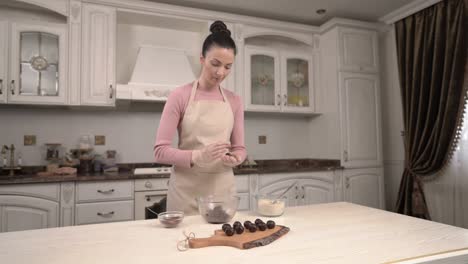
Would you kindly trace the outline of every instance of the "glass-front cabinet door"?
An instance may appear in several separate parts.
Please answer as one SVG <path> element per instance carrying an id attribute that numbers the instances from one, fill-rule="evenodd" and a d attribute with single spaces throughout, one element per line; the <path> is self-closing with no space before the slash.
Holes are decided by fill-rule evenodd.
<path id="1" fill-rule="evenodd" d="M 263 111 L 273 112 L 280 111 L 281 107 L 281 103 L 279 73 L 279 57 L 276 51 L 258 47 L 246 46 L 245 49 L 245 82 L 244 80 L 245 90 L 246 110 Z"/>
<path id="2" fill-rule="evenodd" d="M 10 73 L 8 97 L 8 102 L 21 103 L 44 104 L 66 104 L 67 94 L 66 65 L 66 30 L 65 25 L 48 24 L 46 25 L 36 25 L 12 23 L 11 38 L 11 46 Z"/>
<path id="3" fill-rule="evenodd" d="M 283 111 L 292 112 L 313 112 L 314 108 L 314 93 L 313 85 L 314 81 L 313 70 L 313 57 L 306 54 L 286 52 L 281 52 L 281 61 L 282 93 L 281 95 Z"/>

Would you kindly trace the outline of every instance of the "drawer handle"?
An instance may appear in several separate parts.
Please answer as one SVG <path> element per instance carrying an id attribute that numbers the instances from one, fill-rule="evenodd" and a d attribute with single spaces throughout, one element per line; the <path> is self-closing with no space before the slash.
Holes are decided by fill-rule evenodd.
<path id="1" fill-rule="evenodd" d="M 110 211 L 112 212 L 104 213 L 98 212 L 97 215 L 103 217 L 109 217 L 113 215 L 114 215 L 114 211 Z"/>
<path id="2" fill-rule="evenodd" d="M 113 189 L 109 189 L 111 190 L 104 191 L 100 190 L 97 190 L 98 193 L 105 194 L 109 194 L 114 192 L 116 190 Z"/>
<path id="3" fill-rule="evenodd" d="M 12 96 L 13 95 L 15 95 L 15 82 L 13 79 L 10 84 L 10 88 Z"/>
<path id="4" fill-rule="evenodd" d="M 110 90 L 109 94 L 109 98 L 112 99 L 113 98 L 114 90 L 112 84 L 110 84 L 110 89 L 108 90 Z"/>

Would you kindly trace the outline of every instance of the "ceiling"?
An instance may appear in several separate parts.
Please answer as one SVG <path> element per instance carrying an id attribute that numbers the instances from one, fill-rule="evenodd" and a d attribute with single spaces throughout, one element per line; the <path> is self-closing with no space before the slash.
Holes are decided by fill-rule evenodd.
<path id="1" fill-rule="evenodd" d="M 306 24 L 318 26 L 333 17 L 337 17 L 361 20 L 375 22 L 381 17 L 411 2 L 413 0 L 145 0 L 147 1 L 163 3 L 204 9 L 245 15 L 272 19 Z M 327 13 L 320 15 L 315 12 L 319 9 L 326 9 Z"/>

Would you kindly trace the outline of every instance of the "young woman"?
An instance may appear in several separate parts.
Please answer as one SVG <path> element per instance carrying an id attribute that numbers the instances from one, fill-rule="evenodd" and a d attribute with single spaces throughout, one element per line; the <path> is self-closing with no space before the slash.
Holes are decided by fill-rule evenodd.
<path id="1" fill-rule="evenodd" d="M 167 211 L 177 210 L 183 211 L 187 214 L 197 214 L 198 210 L 195 198 L 215 194 L 232 195 L 236 194 L 233 168 L 243 162 L 246 156 L 246 152 L 244 144 L 244 116 L 241 98 L 228 90 L 221 88 L 220 84 L 229 74 L 233 65 L 236 52 L 236 46 L 226 25 L 220 21 L 215 21 L 210 28 L 211 34 L 205 39 L 200 57 L 202 70 L 198 80 L 175 89 L 170 95 L 165 105 L 161 118 L 156 138 L 154 150 L 156 162 L 174 165 L 170 180 L 167 202 Z M 178 148 L 173 148 L 171 144 L 177 130 L 179 138 Z"/>

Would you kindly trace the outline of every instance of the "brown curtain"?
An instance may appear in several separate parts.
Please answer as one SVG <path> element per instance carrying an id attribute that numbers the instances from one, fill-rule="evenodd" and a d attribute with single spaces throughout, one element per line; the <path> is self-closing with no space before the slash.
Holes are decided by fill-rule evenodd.
<path id="1" fill-rule="evenodd" d="M 442 169 L 447 162 L 454 144 L 463 109 L 464 96 L 463 79 L 466 60 L 465 9 L 464 0 L 445 0 L 404 19 L 395 23 L 399 74 L 403 110 L 405 157 L 405 167 L 400 185 L 396 211 L 408 215 L 426 219 L 430 219 L 422 186 L 423 179 L 434 174 Z"/>

